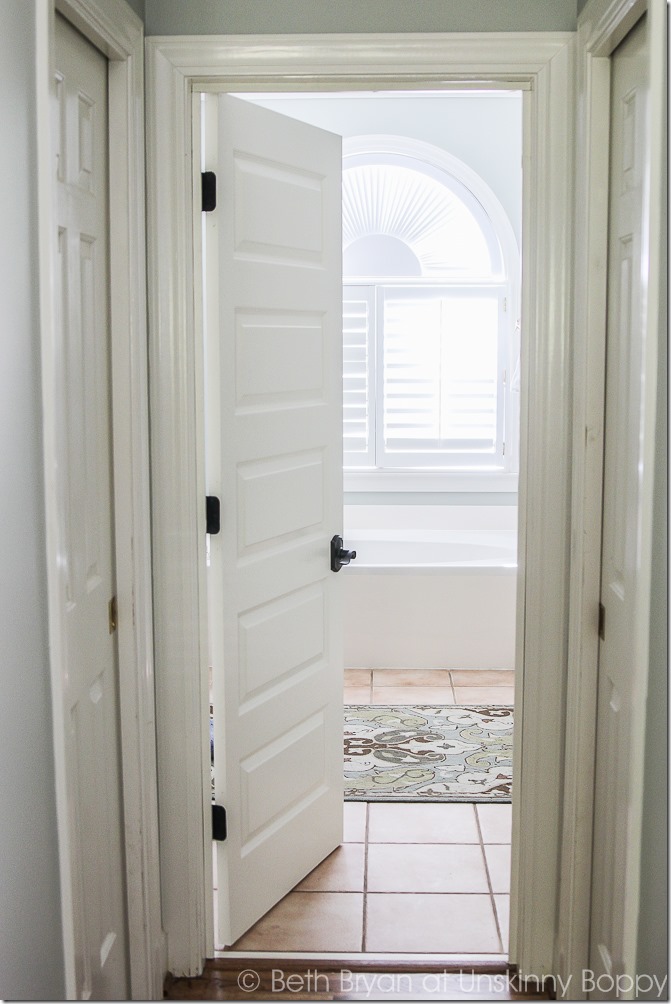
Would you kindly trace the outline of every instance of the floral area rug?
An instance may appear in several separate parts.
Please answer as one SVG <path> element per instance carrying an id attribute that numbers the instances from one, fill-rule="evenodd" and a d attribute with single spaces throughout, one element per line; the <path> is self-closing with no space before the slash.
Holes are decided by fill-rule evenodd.
<path id="1" fill-rule="evenodd" d="M 513 707 L 501 706 L 345 706 L 344 735 L 345 801 L 436 802 L 511 802 L 512 783 Z"/>

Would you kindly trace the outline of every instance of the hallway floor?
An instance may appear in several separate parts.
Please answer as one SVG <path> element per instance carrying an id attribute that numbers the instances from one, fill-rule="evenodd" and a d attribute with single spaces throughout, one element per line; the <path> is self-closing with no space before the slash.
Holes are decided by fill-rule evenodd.
<path id="1" fill-rule="evenodd" d="M 510 868 L 511 810 L 510 804 L 431 803 L 407 804 L 348 802 L 344 804 L 344 843 L 231 947 L 228 951 L 433 954 L 486 956 L 504 961 L 507 957 Z M 513 673 L 509 671 L 418 671 L 346 670 L 344 703 L 510 704 L 513 700 Z"/>

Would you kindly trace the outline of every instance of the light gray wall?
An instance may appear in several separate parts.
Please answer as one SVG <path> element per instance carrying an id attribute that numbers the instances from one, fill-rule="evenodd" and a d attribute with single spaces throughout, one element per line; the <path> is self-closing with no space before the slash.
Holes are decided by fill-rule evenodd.
<path id="1" fill-rule="evenodd" d="M 36 167 L 34 4 L 19 0 L 2 0 L 0 7 L 0 63 L 3 79 L 0 107 L 0 302 L 2 306 L 0 325 L 0 915 L 0 997 L 4 999 L 63 1000 L 64 982 L 49 675 L 41 431 L 40 350 L 37 301 Z"/>
<path id="2" fill-rule="evenodd" d="M 145 0 L 126 0 L 133 9 L 138 16 L 144 21 L 145 19 Z"/>
<path id="3" fill-rule="evenodd" d="M 419 3 L 408 0 L 145 0 L 145 22 L 147 35 L 203 34 L 373 32 L 570 31 L 576 28 L 576 0 L 423 0 Z"/>

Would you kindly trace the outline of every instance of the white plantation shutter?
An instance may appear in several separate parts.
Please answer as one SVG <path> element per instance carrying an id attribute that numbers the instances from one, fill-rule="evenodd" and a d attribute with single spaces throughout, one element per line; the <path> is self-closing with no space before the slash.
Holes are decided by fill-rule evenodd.
<path id="1" fill-rule="evenodd" d="M 386 285 L 345 285 L 343 299 L 343 341 L 344 461 L 347 468 L 386 469 L 495 469 L 503 467 L 503 373 L 505 366 L 501 329 L 505 287 L 492 284 L 450 287 Z"/>
<path id="2" fill-rule="evenodd" d="M 346 287 L 343 292 L 343 449 L 345 467 L 370 467 L 374 465 L 374 439 L 372 427 L 374 416 L 371 412 L 371 406 L 374 401 L 374 365 L 375 299 L 373 287 L 358 286 Z"/>
<path id="3" fill-rule="evenodd" d="M 385 291 L 383 321 L 380 340 L 383 391 L 381 405 L 384 450 L 421 448 L 422 440 L 438 440 L 440 420 L 440 370 L 439 366 L 441 331 L 441 303 L 437 297 L 422 299 L 394 291 Z"/>
<path id="4" fill-rule="evenodd" d="M 378 465 L 390 467 L 455 467 L 497 464 L 502 456 L 502 432 L 501 369 L 499 332 L 501 295 L 497 288 L 414 288 L 384 287 L 379 331 L 380 387 L 378 394 Z"/>

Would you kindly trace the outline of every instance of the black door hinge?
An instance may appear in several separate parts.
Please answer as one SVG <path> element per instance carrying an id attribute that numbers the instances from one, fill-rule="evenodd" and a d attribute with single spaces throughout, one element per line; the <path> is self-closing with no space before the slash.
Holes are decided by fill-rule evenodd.
<path id="1" fill-rule="evenodd" d="M 598 635 L 603 642 L 605 639 L 605 627 L 606 611 L 604 605 L 601 603 L 599 603 L 598 616 Z"/>
<path id="2" fill-rule="evenodd" d="M 227 830 L 226 809 L 223 807 L 212 803 L 212 840 L 225 841 L 227 837 Z"/>
<path id="3" fill-rule="evenodd" d="M 216 173 L 209 171 L 201 173 L 202 212 L 212 212 L 216 207 Z"/>
<path id="4" fill-rule="evenodd" d="M 218 497 L 214 496 L 206 496 L 206 533 L 211 535 L 218 534 L 221 528 L 220 507 L 220 501 Z"/>

